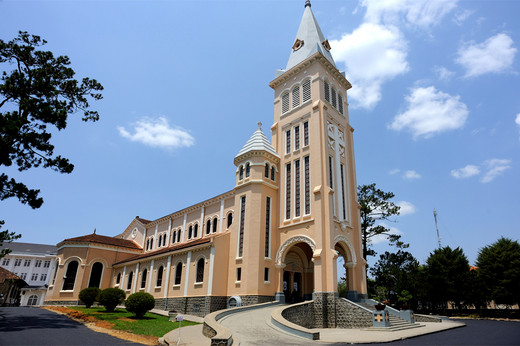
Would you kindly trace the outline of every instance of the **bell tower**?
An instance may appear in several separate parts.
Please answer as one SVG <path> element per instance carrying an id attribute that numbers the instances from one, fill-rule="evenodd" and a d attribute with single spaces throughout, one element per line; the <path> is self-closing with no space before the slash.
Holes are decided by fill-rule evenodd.
<path id="1" fill-rule="evenodd" d="M 279 296 L 283 291 L 287 300 L 288 295 L 293 299 L 296 290 L 297 298 L 308 299 L 312 295 L 316 306 L 333 304 L 337 290 L 337 259 L 339 255 L 344 257 L 350 298 L 363 297 L 366 293 L 365 262 L 362 257 L 360 218 L 357 196 L 357 188 L 353 142 L 353 129 L 349 123 L 347 91 L 351 88 L 351 84 L 337 68 L 331 53 L 331 46 L 323 34 L 307 0 L 301 22 L 285 70 L 276 70 L 276 78 L 269 84 L 274 91 L 274 123 L 271 129 L 273 146 L 280 156 L 279 207 L 279 247 L 275 262 L 280 271 Z"/>

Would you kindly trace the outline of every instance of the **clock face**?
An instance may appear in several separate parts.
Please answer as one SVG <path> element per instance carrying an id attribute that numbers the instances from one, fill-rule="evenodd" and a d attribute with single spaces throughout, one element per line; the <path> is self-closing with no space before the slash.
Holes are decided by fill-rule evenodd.
<path id="1" fill-rule="evenodd" d="M 134 238 L 137 236 L 137 229 L 134 229 L 132 232 L 131 237 Z"/>

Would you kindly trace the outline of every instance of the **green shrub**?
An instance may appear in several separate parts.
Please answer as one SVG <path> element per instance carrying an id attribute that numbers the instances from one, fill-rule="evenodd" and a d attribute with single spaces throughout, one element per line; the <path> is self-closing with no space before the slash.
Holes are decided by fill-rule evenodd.
<path id="1" fill-rule="evenodd" d="M 90 287 L 84 289 L 80 291 L 79 295 L 79 299 L 85 304 L 87 308 L 90 308 L 95 301 L 97 300 L 97 297 L 101 291 L 99 288 L 95 287 Z"/>
<path id="2" fill-rule="evenodd" d="M 99 294 L 98 300 L 100 304 L 104 306 L 107 312 L 113 312 L 118 304 L 122 304 L 126 296 L 125 292 L 123 290 L 116 288 L 108 288 L 103 290 Z"/>
<path id="3" fill-rule="evenodd" d="M 139 292 L 130 295 L 126 300 L 125 303 L 126 310 L 130 312 L 135 314 L 138 319 L 142 318 L 146 312 L 154 308 L 155 306 L 155 299 L 151 294 L 143 292 Z"/>

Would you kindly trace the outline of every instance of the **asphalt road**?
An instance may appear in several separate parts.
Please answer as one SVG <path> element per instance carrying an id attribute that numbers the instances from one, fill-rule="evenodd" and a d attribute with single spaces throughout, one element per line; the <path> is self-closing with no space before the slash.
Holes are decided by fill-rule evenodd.
<path id="1" fill-rule="evenodd" d="M 473 320 L 465 319 L 460 321 L 466 323 L 466 327 L 449 330 L 437 333 L 420 336 L 395 342 L 380 344 L 370 344 L 370 346 L 410 345 L 469 345 L 473 346 L 482 345 L 520 345 L 520 321 Z"/>
<path id="2" fill-rule="evenodd" d="M 0 345 L 138 345 L 143 346 L 140 344 L 134 343 L 117 338 L 107 334 L 94 332 L 83 325 L 68 318 L 50 311 L 38 308 L 20 307 L 0 307 Z"/>

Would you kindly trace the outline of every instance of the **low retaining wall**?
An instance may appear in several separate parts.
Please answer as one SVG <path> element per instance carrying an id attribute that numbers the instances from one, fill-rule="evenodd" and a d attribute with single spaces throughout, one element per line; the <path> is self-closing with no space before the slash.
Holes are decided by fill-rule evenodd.
<path id="1" fill-rule="evenodd" d="M 415 322 L 435 322 L 439 323 L 442 322 L 442 318 L 434 316 L 431 316 L 419 314 L 415 314 Z"/>
<path id="2" fill-rule="evenodd" d="M 299 303 L 287 307 L 283 307 L 274 311 L 271 316 L 271 322 L 277 327 L 286 332 L 312 340 L 319 340 L 320 336 L 319 332 L 310 329 L 315 324 L 314 315 L 314 301 L 309 301 L 307 302 Z"/>
<path id="3" fill-rule="evenodd" d="M 336 301 L 336 327 L 339 328 L 355 329 L 371 327 L 373 323 L 372 320 L 372 312 L 358 305 L 343 298 L 338 298 Z"/>

